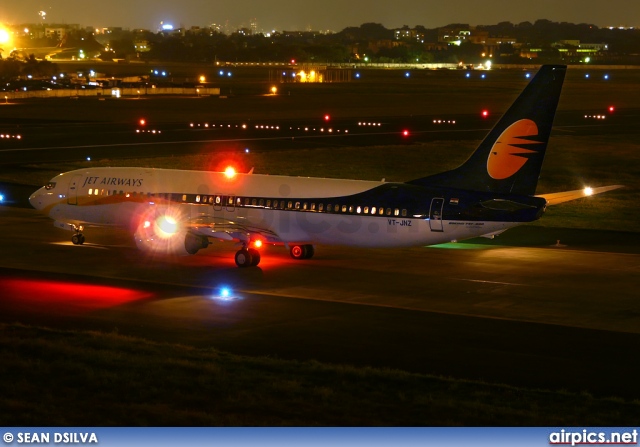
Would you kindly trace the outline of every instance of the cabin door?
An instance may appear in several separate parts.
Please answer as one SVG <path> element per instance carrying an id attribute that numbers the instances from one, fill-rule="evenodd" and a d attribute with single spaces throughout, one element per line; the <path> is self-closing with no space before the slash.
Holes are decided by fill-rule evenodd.
<path id="1" fill-rule="evenodd" d="M 76 175 L 71 178 L 68 188 L 67 201 L 68 205 L 77 205 L 78 190 L 80 189 L 80 185 L 83 177 L 82 175 Z"/>
<path id="2" fill-rule="evenodd" d="M 442 232 L 443 230 L 442 214 L 444 202 L 444 198 L 433 198 L 431 204 L 429 216 L 429 220 L 430 226 L 431 231 Z"/>

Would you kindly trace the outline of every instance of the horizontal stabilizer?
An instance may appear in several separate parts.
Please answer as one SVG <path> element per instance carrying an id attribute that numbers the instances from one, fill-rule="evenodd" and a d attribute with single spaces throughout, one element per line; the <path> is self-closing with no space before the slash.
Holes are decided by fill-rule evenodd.
<path id="1" fill-rule="evenodd" d="M 577 199 L 587 197 L 617 189 L 624 187 L 623 185 L 609 185 L 611 186 L 606 186 L 594 188 L 586 188 L 578 190 L 546 194 L 539 195 L 535 196 L 543 198 L 547 201 L 547 205 L 554 205 Z"/>

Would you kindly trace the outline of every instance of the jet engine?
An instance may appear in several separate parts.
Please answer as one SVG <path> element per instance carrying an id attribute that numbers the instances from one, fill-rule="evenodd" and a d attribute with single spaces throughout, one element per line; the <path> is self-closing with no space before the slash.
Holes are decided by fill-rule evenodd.
<path id="1" fill-rule="evenodd" d="M 195 234 L 181 228 L 177 221 L 170 216 L 163 215 L 151 220 L 145 220 L 139 224 L 134 234 L 134 238 L 137 246 L 140 250 L 157 254 L 180 255 L 196 254 L 199 250 L 208 246 L 209 242 L 207 237 Z"/>

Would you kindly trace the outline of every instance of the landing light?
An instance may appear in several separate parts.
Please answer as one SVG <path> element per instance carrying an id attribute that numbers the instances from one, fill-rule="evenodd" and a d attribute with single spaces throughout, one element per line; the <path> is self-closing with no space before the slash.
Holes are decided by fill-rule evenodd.
<path id="1" fill-rule="evenodd" d="M 4 195 L 2 194 L 0 194 L 0 203 L 3 203 L 4 201 Z"/>
<path id="2" fill-rule="evenodd" d="M 163 216 L 158 219 L 157 223 L 160 230 L 168 236 L 176 233 L 178 227 L 177 222 L 173 217 L 169 216 Z"/>
<path id="3" fill-rule="evenodd" d="M 593 193 L 593 189 L 590 187 L 586 187 L 585 186 L 584 191 L 585 196 L 591 196 Z"/>
<path id="4" fill-rule="evenodd" d="M 253 243 L 254 247 L 258 249 L 261 248 L 263 244 L 261 240 L 255 240 Z"/>

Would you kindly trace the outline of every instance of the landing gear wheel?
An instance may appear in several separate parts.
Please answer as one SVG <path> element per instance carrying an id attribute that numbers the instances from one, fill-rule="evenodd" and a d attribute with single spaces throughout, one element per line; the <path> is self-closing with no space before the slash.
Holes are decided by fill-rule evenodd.
<path id="1" fill-rule="evenodd" d="M 260 253 L 257 249 L 251 248 L 247 250 L 252 259 L 251 264 L 251 266 L 256 266 L 260 263 L 261 257 Z"/>
<path id="2" fill-rule="evenodd" d="M 242 268 L 252 266 L 253 258 L 249 250 L 244 248 L 235 253 L 235 261 L 237 266 Z"/>
<path id="3" fill-rule="evenodd" d="M 85 240 L 85 238 L 83 234 L 79 233 L 74 235 L 73 235 L 71 240 L 74 245 L 80 245 L 84 244 Z"/>
<path id="4" fill-rule="evenodd" d="M 313 245 L 308 244 L 306 245 L 295 245 L 290 247 L 290 253 L 291 257 L 298 260 L 307 259 L 311 258 L 314 254 L 315 251 Z"/>
<path id="5" fill-rule="evenodd" d="M 315 252 L 314 246 L 309 244 L 310 245 L 305 245 L 306 252 L 305 254 L 305 258 L 303 259 L 308 259 L 312 258 Z"/>

